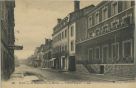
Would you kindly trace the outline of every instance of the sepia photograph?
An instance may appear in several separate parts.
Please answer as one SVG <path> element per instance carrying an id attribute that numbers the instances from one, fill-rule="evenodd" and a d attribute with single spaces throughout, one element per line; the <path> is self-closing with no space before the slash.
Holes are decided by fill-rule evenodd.
<path id="1" fill-rule="evenodd" d="M 65 88 L 71 84 L 78 85 L 78 88 L 81 88 L 80 84 L 84 84 L 83 88 L 106 88 L 104 85 L 109 84 L 110 86 L 108 88 L 112 85 L 115 86 L 112 88 L 136 88 L 136 85 L 131 85 L 136 83 L 136 44 L 135 13 L 135 5 L 136 5 L 134 0 L 0 0 L 0 39 L 1 37 L 0 47 L 1 55 L 0 53 L 1 69 L 1 88 L 61 88 L 63 84 Z M 118 84 L 122 87 L 117 87 Z M 61 84 L 61 86 L 56 86 Z"/>

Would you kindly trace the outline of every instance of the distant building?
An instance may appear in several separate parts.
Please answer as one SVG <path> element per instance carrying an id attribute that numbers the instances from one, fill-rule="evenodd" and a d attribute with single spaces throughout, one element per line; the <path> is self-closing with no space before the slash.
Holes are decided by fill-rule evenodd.
<path id="1" fill-rule="evenodd" d="M 43 51 L 43 56 L 42 60 L 41 65 L 42 68 L 46 68 L 53 67 L 53 63 L 51 66 L 52 61 L 51 63 L 52 55 L 52 40 L 50 39 L 46 39 L 45 42 L 44 47 L 42 53 Z"/>
<path id="2" fill-rule="evenodd" d="M 14 32 L 14 25 L 15 27 L 14 20 L 14 14 L 15 2 L 14 0 L 10 1 L 2 0 L 4 1 L 0 1 L 0 25 L 1 41 L 1 75 L 2 79 L 6 79 L 5 80 L 10 78 L 11 73 L 13 73 L 15 67 L 14 60 L 14 50 L 15 49 L 8 47 L 12 45 L 14 46 L 15 39 Z"/>
<path id="3" fill-rule="evenodd" d="M 26 63 L 25 64 L 29 66 L 33 66 L 33 55 L 29 56 L 26 60 Z"/>
<path id="4" fill-rule="evenodd" d="M 41 61 L 43 57 L 42 50 L 43 45 L 41 45 L 41 46 L 36 48 L 34 52 L 33 59 L 32 58 L 33 61 L 32 62 L 34 67 L 40 67 L 41 65 Z"/>
<path id="5" fill-rule="evenodd" d="M 84 64 L 85 67 L 91 72 L 103 74 L 113 74 L 121 76 L 126 75 L 126 76 L 131 75 L 133 75 L 134 71 L 134 32 L 135 27 L 134 8 L 134 1 L 103 1 L 97 5 L 93 10 L 86 15 L 87 19 L 85 23 L 87 23 L 86 26 L 85 30 L 81 29 L 78 30 L 79 32 L 78 36 L 82 36 L 80 37 L 78 37 L 76 44 L 76 54 L 77 58 L 76 58 L 80 64 Z"/>

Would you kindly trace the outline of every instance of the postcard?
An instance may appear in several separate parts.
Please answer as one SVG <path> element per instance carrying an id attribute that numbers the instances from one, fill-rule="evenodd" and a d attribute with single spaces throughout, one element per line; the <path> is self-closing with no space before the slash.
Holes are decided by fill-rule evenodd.
<path id="1" fill-rule="evenodd" d="M 136 41 L 135 18 L 135 1 L 131 0 L 105 0 L 41 0 L 0 0 L 0 17 L 1 47 L 1 87 L 4 88 L 59 88 L 69 88 L 73 87 L 84 88 L 136 88 Z"/>

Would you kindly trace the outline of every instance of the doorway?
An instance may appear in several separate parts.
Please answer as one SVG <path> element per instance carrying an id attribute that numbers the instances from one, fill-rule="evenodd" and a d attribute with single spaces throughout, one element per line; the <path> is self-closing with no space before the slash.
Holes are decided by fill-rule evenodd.
<path id="1" fill-rule="evenodd" d="M 104 65 L 101 65 L 100 68 L 100 74 L 104 74 Z"/>
<path id="2" fill-rule="evenodd" d="M 75 56 L 70 56 L 69 59 L 69 71 L 75 71 L 76 69 L 76 65 Z"/>

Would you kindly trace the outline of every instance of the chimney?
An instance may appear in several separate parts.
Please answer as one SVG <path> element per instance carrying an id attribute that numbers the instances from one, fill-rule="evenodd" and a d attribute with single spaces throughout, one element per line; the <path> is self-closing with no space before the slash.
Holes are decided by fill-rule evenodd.
<path id="1" fill-rule="evenodd" d="M 76 11 L 80 10 L 80 1 L 79 0 L 75 0 L 74 3 L 74 11 Z"/>
<path id="2" fill-rule="evenodd" d="M 61 18 L 58 18 L 57 21 L 59 24 L 61 22 Z"/>

